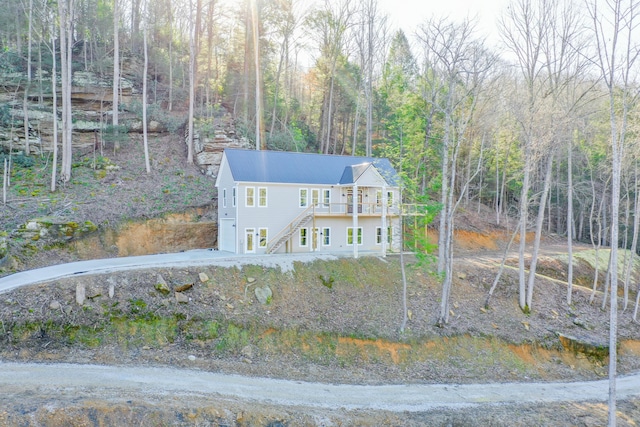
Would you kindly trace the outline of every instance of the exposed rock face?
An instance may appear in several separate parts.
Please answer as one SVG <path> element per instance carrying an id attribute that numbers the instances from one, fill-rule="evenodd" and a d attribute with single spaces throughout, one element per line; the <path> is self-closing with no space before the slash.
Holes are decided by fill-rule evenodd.
<path id="1" fill-rule="evenodd" d="M 25 117 L 23 102 L 24 87 L 22 82 L 26 81 L 26 76 L 19 75 L 13 77 L 5 75 L 0 83 L 11 89 L 5 96 L 0 95 L 0 101 L 10 107 L 13 125 L 0 126 L 0 145 L 17 153 L 25 153 L 28 140 L 30 154 L 39 155 L 53 150 L 53 118 L 52 95 L 46 94 L 42 97 L 44 105 L 36 105 L 37 90 L 32 87 L 27 108 L 28 130 L 25 135 L 23 122 Z M 112 121 L 112 80 L 87 71 L 76 71 L 73 75 L 72 99 L 73 113 L 73 148 L 90 149 L 96 145 L 99 133 Z M 213 129 L 196 128 L 194 135 L 194 159 L 203 174 L 216 176 L 220 165 L 223 150 L 228 147 L 237 148 L 251 148 L 248 140 L 237 136 L 234 122 L 230 115 L 213 118 Z M 120 81 L 121 106 L 141 105 L 141 95 L 138 89 L 141 66 L 130 58 L 124 58 L 123 76 Z M 120 124 L 126 126 L 129 132 L 142 133 L 143 129 L 139 111 L 122 111 L 119 115 Z M 148 122 L 147 129 L 149 133 L 156 134 L 167 132 L 169 125 L 153 119 Z M 61 129 L 61 123 L 58 116 L 58 129 Z"/>
<path id="2" fill-rule="evenodd" d="M 567 350 L 583 354 L 589 357 L 593 357 L 599 360 L 603 359 L 609 355 L 609 346 L 608 342 L 600 342 L 588 337 L 571 336 L 560 333 L 557 334 L 563 347 Z"/>
<path id="3" fill-rule="evenodd" d="M 215 127 L 213 137 L 207 137 L 201 136 L 200 132 L 196 130 L 194 136 L 194 145 L 195 161 L 200 167 L 202 173 L 212 176 L 216 176 L 222 159 L 222 153 L 225 148 L 251 148 L 246 138 L 238 138 L 235 132 L 233 121 L 228 115 L 219 120 Z M 185 134 L 185 141 L 188 141 L 188 134 Z"/>
<path id="4" fill-rule="evenodd" d="M 97 230 L 97 227 L 92 223 L 88 221 L 82 224 L 77 223 L 73 221 L 67 221 L 59 218 L 47 217 L 43 217 L 30 220 L 24 224 L 16 231 L 23 239 L 27 240 L 36 241 L 41 240 L 49 242 L 69 241 L 89 234 Z"/>
<path id="5" fill-rule="evenodd" d="M 12 149 L 14 153 L 25 153 L 26 143 L 28 137 L 30 154 L 37 155 L 52 151 L 53 119 L 52 97 L 50 93 L 43 95 L 43 105 L 36 105 L 38 91 L 36 87 L 31 89 L 27 109 L 28 131 L 26 136 L 23 123 L 25 116 L 23 101 L 24 89 L 22 85 L 26 80 L 26 75 L 10 76 L 5 74 L 1 83 L 11 90 L 11 96 L 5 96 L 0 101 L 7 104 L 11 111 L 13 126 L 0 127 L 0 146 Z M 112 105 L 111 79 L 98 77 L 95 73 L 79 71 L 73 73 L 71 98 L 73 111 L 74 149 L 94 145 L 94 132 L 103 128 L 104 124 L 112 122 L 109 116 Z M 129 76 L 134 77 L 140 73 L 130 70 L 127 77 L 121 78 L 120 82 L 123 105 L 130 105 L 134 101 L 139 101 L 140 96 Z M 125 124 L 135 118 L 135 115 L 123 113 L 120 121 Z M 61 123 L 58 119 L 58 128 L 61 129 Z M 135 67 L 134 63 L 127 65 Z"/>

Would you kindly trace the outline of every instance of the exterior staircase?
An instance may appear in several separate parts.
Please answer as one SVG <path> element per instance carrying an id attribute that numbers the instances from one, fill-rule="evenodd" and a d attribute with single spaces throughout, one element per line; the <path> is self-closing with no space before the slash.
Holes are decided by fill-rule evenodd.
<path id="1" fill-rule="evenodd" d="M 266 253 L 269 254 L 276 252 L 279 248 L 295 234 L 305 225 L 311 221 L 315 214 L 313 205 L 304 211 L 277 234 L 268 244 Z"/>

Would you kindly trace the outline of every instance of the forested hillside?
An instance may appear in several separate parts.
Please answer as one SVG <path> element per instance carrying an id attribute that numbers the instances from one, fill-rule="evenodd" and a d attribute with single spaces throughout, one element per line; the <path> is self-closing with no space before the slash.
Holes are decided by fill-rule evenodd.
<path id="1" fill-rule="evenodd" d="M 214 133 L 212 118 L 226 112 L 233 118 L 238 133 L 260 149 L 322 152 L 328 154 L 388 156 L 405 178 L 404 201 L 428 206 L 427 221 L 439 214 L 439 271 L 449 271 L 455 207 L 473 200 L 493 207 L 497 223 L 504 222 L 507 214 L 517 217 L 520 236 L 533 229 L 538 243 L 542 232 L 566 235 L 571 240 L 636 249 L 638 221 L 636 214 L 638 178 L 636 131 L 638 74 L 637 7 L 620 1 L 590 2 L 515 0 L 496 20 L 503 44 L 489 47 L 475 28 L 473 19 L 460 22 L 434 17 L 410 32 L 392 27 L 375 0 L 329 0 L 322 2 L 252 0 L 236 1 L 61 0 L 56 3 L 38 0 L 4 0 L 5 9 L 0 18 L 0 69 L 4 91 L 0 113 L 2 146 L 6 154 L 18 145 L 21 128 L 24 154 L 30 155 L 29 141 L 40 136 L 43 152 L 54 151 L 57 166 L 50 185 L 71 180 L 73 152 L 81 115 L 76 102 L 78 75 L 90 75 L 103 90 L 100 99 L 100 139 L 116 148 L 130 130 L 120 117 L 133 114 L 142 121 L 145 147 L 149 121 L 155 120 L 178 138 L 187 137 L 186 162 L 194 163 L 193 134 Z M 55 114 L 49 134 L 32 125 L 33 110 Z M 521 255 L 521 308 L 531 306 L 531 291 L 525 291 L 524 259 Z M 152 167 L 145 148 L 147 171 Z"/>
<path id="2" fill-rule="evenodd" d="M 604 299 L 610 289 L 610 379 L 615 379 L 618 284 L 624 284 L 624 309 L 633 295 L 631 275 L 640 226 L 638 187 L 640 55 L 640 0 L 513 0 L 495 21 L 502 43 L 490 46 L 472 19 L 460 21 L 432 16 L 415 29 L 393 27 L 376 0 L 57 0 L 3 0 L 0 21 L 0 166 L 3 172 L 1 216 L 18 218 L 24 203 L 6 200 L 10 178 L 47 181 L 47 193 L 58 194 L 59 211 L 74 212 L 66 192 L 73 186 L 86 186 L 84 204 L 105 196 L 113 206 L 112 216 L 149 216 L 213 195 L 209 179 L 194 193 L 185 192 L 186 182 L 199 182 L 197 164 L 201 138 L 219 139 L 223 123 L 233 123 L 232 139 L 257 149 L 319 152 L 331 155 L 388 156 L 403 178 L 403 202 L 422 213 L 423 225 L 433 221 L 438 236 L 437 277 L 442 279 L 437 325 L 449 324 L 456 218 L 460 211 L 489 206 L 498 226 L 506 225 L 518 250 L 517 304 L 526 316 L 537 307 L 533 297 L 542 234 L 556 234 L 568 247 L 566 307 L 572 307 L 573 241 L 611 248 L 606 279 Z M 134 140 L 141 147 L 133 164 L 146 180 L 128 171 L 122 180 L 102 181 L 96 191 L 86 182 L 109 177 L 97 167 L 115 168 L 105 153 L 124 163 L 119 147 Z M 432 246 L 420 233 L 408 239 L 407 246 L 419 256 Z M 126 206 L 119 197 L 142 181 L 155 185 L 152 193 L 146 188 L 129 191 Z M 23 198 L 40 197 L 44 189 L 12 189 Z M 0 250 L 6 252 L 8 230 L 0 230 Z M 89 178 L 72 181 L 84 165 Z M 152 199 L 153 209 L 140 208 L 136 203 Z M 486 299 L 499 284 L 504 262 Z M 615 382 L 609 408 L 615 415 Z"/>

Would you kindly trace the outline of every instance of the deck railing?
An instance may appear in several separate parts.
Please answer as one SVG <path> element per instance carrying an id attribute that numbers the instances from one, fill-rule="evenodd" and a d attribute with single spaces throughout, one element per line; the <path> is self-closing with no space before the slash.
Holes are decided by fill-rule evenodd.
<path id="1" fill-rule="evenodd" d="M 316 216 L 351 216 L 354 212 L 354 207 L 352 203 L 331 203 L 327 204 L 319 203 L 315 205 L 314 212 Z M 367 216 L 382 216 L 383 212 L 383 205 L 376 203 L 358 203 L 356 207 L 358 215 Z M 397 215 L 401 212 L 397 205 L 394 205 L 386 207 L 386 215 Z"/>

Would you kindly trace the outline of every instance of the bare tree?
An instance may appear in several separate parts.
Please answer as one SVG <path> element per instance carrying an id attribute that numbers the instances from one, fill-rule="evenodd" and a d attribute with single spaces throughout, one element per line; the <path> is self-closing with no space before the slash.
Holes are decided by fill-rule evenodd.
<path id="1" fill-rule="evenodd" d="M 532 307 L 538 257 L 546 210 L 552 179 L 553 166 L 559 143 L 570 139 L 573 128 L 567 125 L 581 97 L 576 91 L 577 77 L 583 72 L 584 66 L 583 56 L 576 50 L 580 43 L 580 15 L 573 10 L 570 2 L 562 0 L 516 0 L 502 18 L 500 27 L 503 38 L 507 46 L 516 56 L 526 93 L 525 103 L 517 113 L 523 144 L 524 166 L 520 205 L 519 290 L 519 303 L 522 310 L 528 312 Z M 544 177 L 542 187 L 537 193 L 538 208 L 535 223 L 535 231 L 528 276 L 525 284 L 525 253 L 528 217 L 531 200 L 530 191 L 535 183 L 530 182 L 534 168 L 541 169 Z M 539 163 L 544 166 L 535 168 Z"/>
<path id="2" fill-rule="evenodd" d="M 361 73 L 360 84 L 364 95 L 365 131 L 365 156 L 372 156 L 372 151 L 374 82 L 376 65 L 382 63 L 381 53 L 386 51 L 385 46 L 388 32 L 386 16 L 380 13 L 377 0 L 364 0 L 359 11 L 358 23 L 354 27 L 354 36 L 357 49 Z M 354 124 L 352 154 L 355 155 L 360 112 L 360 87 L 358 93 L 358 102 Z"/>
<path id="3" fill-rule="evenodd" d="M 145 162 L 145 167 L 148 175 L 151 171 L 149 158 L 148 135 L 147 115 L 148 79 L 148 42 L 147 38 L 148 28 L 148 19 L 147 0 L 144 0 L 143 9 L 143 45 L 144 57 L 143 80 L 143 87 L 142 102 L 143 112 L 142 110 L 143 139 Z"/>
<path id="4" fill-rule="evenodd" d="M 52 103 L 53 139 L 52 143 L 53 147 L 52 160 L 52 168 L 50 188 L 51 192 L 56 192 L 57 168 L 58 146 L 58 134 L 57 103 L 57 70 L 55 35 L 54 25 L 52 21 L 50 34 L 51 42 L 52 64 L 51 82 L 52 88 Z"/>
<path id="5" fill-rule="evenodd" d="M 282 3 L 281 17 L 280 22 L 275 22 L 276 28 L 276 32 L 279 38 L 280 51 L 278 64 L 274 81 L 273 98 L 273 103 L 271 115 L 271 122 L 269 130 L 269 138 L 273 137 L 278 117 L 278 103 L 281 87 L 282 73 L 287 69 L 288 65 L 290 47 L 293 41 L 294 32 L 298 27 L 303 16 L 302 14 L 296 14 L 295 7 L 298 3 L 291 0 L 287 0 Z"/>
<path id="6" fill-rule="evenodd" d="M 336 70 L 340 57 L 343 56 L 347 40 L 346 36 L 348 28 L 352 25 L 353 12 L 352 7 L 352 0 L 345 0 L 336 4 L 329 0 L 325 0 L 323 8 L 310 15 L 307 22 L 319 44 L 320 56 L 317 61 L 324 80 L 322 109 L 319 135 L 320 141 L 320 152 L 329 153 L 333 133 L 334 99 L 336 81 Z"/>
<path id="7" fill-rule="evenodd" d="M 194 164 L 194 127 L 195 103 L 197 79 L 197 59 L 199 47 L 200 20 L 201 18 L 201 0 L 196 0 L 195 8 L 191 1 L 191 27 L 189 39 L 189 108 L 188 126 L 187 147 L 187 163 Z"/>
<path id="8" fill-rule="evenodd" d="M 523 79 L 526 92 L 525 103 L 517 116 L 522 137 L 523 167 L 523 177 L 520 198 L 519 284 L 519 305 L 523 311 L 528 312 L 525 272 L 525 255 L 529 206 L 530 179 L 534 162 L 534 145 L 537 139 L 535 133 L 538 128 L 535 122 L 542 87 L 538 82 L 542 73 L 544 65 L 542 58 L 543 41 L 548 37 L 549 31 L 546 3 L 542 1 L 543 10 L 538 10 L 533 4 L 533 0 L 515 0 L 500 19 L 499 26 L 502 38 L 508 49 L 516 55 L 517 63 Z"/>
<path id="9" fill-rule="evenodd" d="M 609 414 L 608 425 L 612 427 L 616 426 L 616 381 L 617 359 L 618 275 L 619 211 L 622 161 L 624 152 L 629 110 L 637 102 L 636 77 L 636 62 L 640 48 L 632 35 L 636 27 L 640 3 L 633 0 L 611 0 L 599 1 L 588 1 L 588 10 L 592 21 L 597 50 L 596 55 L 596 64 L 608 91 L 610 131 L 612 154 L 611 219 L 611 253 L 609 275 L 611 283 L 609 351 Z"/>
<path id="10" fill-rule="evenodd" d="M 255 142 L 256 150 L 261 150 L 262 142 L 263 119 L 261 85 L 260 46 L 260 29 L 258 5 L 256 0 L 251 0 L 250 4 L 251 8 L 252 36 L 254 58 L 255 78 Z"/>
<path id="11" fill-rule="evenodd" d="M 630 286 L 632 268 L 635 264 L 636 253 L 638 244 L 638 235 L 640 228 L 640 215 L 636 214 L 640 212 L 640 198 L 638 195 L 639 188 L 638 169 L 637 158 L 634 154 L 634 183 L 633 187 L 634 201 L 634 205 L 633 212 L 637 213 L 633 215 L 632 240 L 630 251 L 627 252 L 629 258 L 625 264 L 624 286 L 623 299 L 623 311 L 627 309 L 629 298 L 629 284 Z M 627 215 L 630 215 L 628 203 L 627 205 Z"/>
<path id="12" fill-rule="evenodd" d="M 443 114 L 444 124 L 442 145 L 441 188 L 441 205 L 439 239 L 438 272 L 444 275 L 442 288 L 441 309 L 437 323 L 441 326 L 449 322 L 449 298 L 452 282 L 452 273 L 454 220 L 455 209 L 460 200 L 454 199 L 458 180 L 456 170 L 461 146 L 467 137 L 466 133 L 475 112 L 480 92 L 491 68 L 495 63 L 495 58 L 484 49 L 483 44 L 473 38 L 474 27 L 472 22 L 467 20 L 459 24 L 452 23 L 445 20 L 432 20 L 421 26 L 418 36 L 423 47 L 425 56 L 425 76 L 432 76 L 431 84 L 439 88 L 439 95 L 430 107 Z"/>
<path id="13" fill-rule="evenodd" d="M 73 39 L 72 22 L 73 0 L 59 0 L 58 5 L 60 36 L 61 68 L 61 80 L 62 86 L 61 90 L 62 104 L 62 149 L 61 178 L 64 182 L 68 182 L 71 177 L 72 155 L 72 106 L 71 99 L 72 77 L 72 53 Z"/>
<path id="14" fill-rule="evenodd" d="M 114 137 L 114 150 L 119 149 L 119 139 L 118 135 L 119 131 L 119 98 L 120 76 L 120 64 L 119 41 L 119 5 L 118 0 L 114 0 L 113 21 L 113 74 L 112 97 L 112 122 Z"/>

